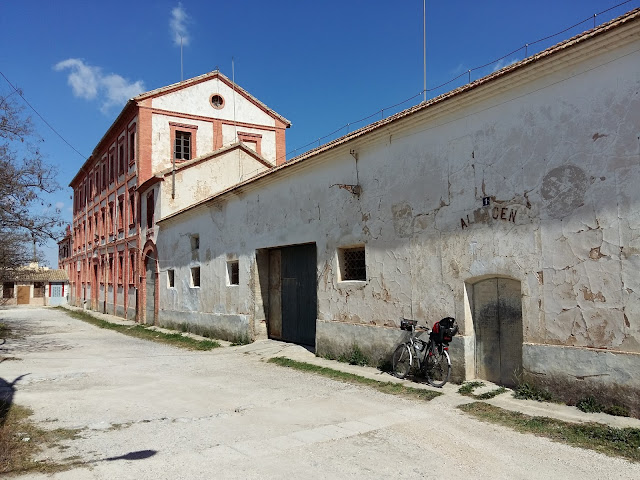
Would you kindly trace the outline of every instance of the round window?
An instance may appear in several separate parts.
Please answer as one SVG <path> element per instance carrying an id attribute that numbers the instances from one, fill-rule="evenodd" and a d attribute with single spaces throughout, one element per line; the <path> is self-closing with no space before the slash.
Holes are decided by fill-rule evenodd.
<path id="1" fill-rule="evenodd" d="M 223 107 L 224 105 L 224 100 L 222 96 L 218 94 L 215 94 L 210 97 L 210 102 L 213 107 L 219 109 Z"/>

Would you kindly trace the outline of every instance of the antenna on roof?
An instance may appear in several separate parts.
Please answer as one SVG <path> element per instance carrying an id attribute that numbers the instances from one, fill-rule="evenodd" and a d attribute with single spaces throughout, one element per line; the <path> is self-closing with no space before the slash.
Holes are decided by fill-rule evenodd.
<path id="1" fill-rule="evenodd" d="M 234 61 L 234 57 L 232 57 L 232 74 L 233 96 L 233 112 L 234 134 L 234 143 L 238 142 L 237 130 L 236 119 L 236 106 L 235 83 L 235 74 Z"/>
<path id="2" fill-rule="evenodd" d="M 427 98 L 426 79 L 426 0 L 423 0 L 423 85 L 424 101 L 426 102 Z"/>
<path id="3" fill-rule="evenodd" d="M 183 81 L 183 38 L 184 37 L 180 36 L 181 43 L 180 44 L 180 48 L 181 66 L 181 81 Z"/>

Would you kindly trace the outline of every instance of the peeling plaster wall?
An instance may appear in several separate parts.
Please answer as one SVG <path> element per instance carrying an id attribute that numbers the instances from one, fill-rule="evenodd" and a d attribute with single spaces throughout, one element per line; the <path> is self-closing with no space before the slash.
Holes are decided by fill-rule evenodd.
<path id="1" fill-rule="evenodd" d="M 398 340 L 400 317 L 410 317 L 430 324 L 449 314 L 459 319 L 461 334 L 452 346 L 458 378 L 474 376 L 474 336 L 468 286 L 484 278 L 500 276 L 521 281 L 524 345 L 568 345 L 580 348 L 580 355 L 565 355 L 564 371 L 580 370 L 585 356 L 595 355 L 592 348 L 616 351 L 621 359 L 640 353 L 640 194 L 640 41 L 591 53 L 577 63 L 553 62 L 546 74 L 535 78 L 535 64 L 529 77 L 504 81 L 501 91 L 475 95 L 475 100 L 454 99 L 396 124 L 290 167 L 243 190 L 162 223 L 158 235 L 158 247 L 166 259 L 159 269 L 176 268 L 176 290 L 166 294 L 166 285 L 160 284 L 160 307 L 166 319 L 193 311 L 225 316 L 246 315 L 248 335 L 254 333 L 256 250 L 313 241 L 317 248 L 318 307 L 317 352 L 343 350 L 357 342 L 382 358 Z M 366 244 L 367 281 L 339 282 L 337 247 Z M 531 356 L 539 350 L 524 348 L 523 363 L 542 372 L 555 370 L 554 357 Z M 227 286 L 226 261 L 231 257 L 240 259 L 240 286 Z M 202 288 L 195 291 L 186 284 L 189 266 L 201 265 Z M 200 252 L 196 259 L 189 250 L 188 234 L 200 234 Z M 360 184 L 362 192 L 358 197 L 335 184 Z"/>
<path id="2" fill-rule="evenodd" d="M 161 208 L 162 215 L 165 216 L 205 199 L 267 169 L 267 166 L 240 149 L 235 149 L 216 157 L 177 171 L 175 176 L 176 188 L 176 196 L 172 200 L 172 179 L 171 175 L 166 176 L 161 192 L 162 197 Z"/>
<path id="3" fill-rule="evenodd" d="M 264 130 L 256 128 L 251 128 L 243 126 L 223 125 L 222 128 L 222 137 L 223 147 L 237 142 L 238 140 L 236 132 L 243 133 L 252 133 L 261 135 L 261 155 L 266 159 L 270 161 L 274 164 L 276 163 L 276 135 L 275 131 Z"/>

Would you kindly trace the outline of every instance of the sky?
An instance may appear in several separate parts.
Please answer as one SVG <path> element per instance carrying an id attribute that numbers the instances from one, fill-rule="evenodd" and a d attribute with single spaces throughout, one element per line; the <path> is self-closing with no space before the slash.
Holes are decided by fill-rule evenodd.
<path id="1" fill-rule="evenodd" d="M 423 0 L 234 0 L 130 1 L 23 0 L 0 3 L 0 71 L 11 83 L 0 77 L 0 94 L 7 95 L 16 85 L 31 105 L 58 133 L 54 132 L 30 109 L 46 160 L 57 167 L 60 190 L 46 199 L 61 210 L 64 222 L 71 223 L 71 189 L 67 186 L 132 95 L 181 81 L 180 37 L 183 45 L 183 74 L 185 79 L 217 69 L 232 79 L 232 62 L 236 83 L 293 123 L 286 133 L 288 159 L 423 100 Z M 426 0 L 426 38 L 427 98 L 432 98 L 491 72 L 593 27 L 593 14 L 606 11 L 594 18 L 597 25 L 640 6 L 640 0 L 608 0 L 486 0 L 482 2 L 455 0 L 442 1 Z M 47 265 L 57 268 L 57 244 L 53 240 L 43 247 Z M 562 34 L 534 43 L 573 26 Z"/>

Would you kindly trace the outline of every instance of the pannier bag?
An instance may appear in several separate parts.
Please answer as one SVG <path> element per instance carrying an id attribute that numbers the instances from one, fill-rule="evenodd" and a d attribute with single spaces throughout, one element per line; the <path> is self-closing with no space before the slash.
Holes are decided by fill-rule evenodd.
<path id="1" fill-rule="evenodd" d="M 439 344 L 442 343 L 450 343 L 453 337 L 458 331 L 458 326 L 454 318 L 450 317 L 445 317 L 439 321 L 434 324 L 431 334 L 430 334 L 433 341 Z"/>

